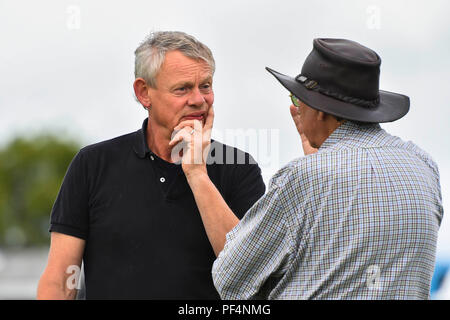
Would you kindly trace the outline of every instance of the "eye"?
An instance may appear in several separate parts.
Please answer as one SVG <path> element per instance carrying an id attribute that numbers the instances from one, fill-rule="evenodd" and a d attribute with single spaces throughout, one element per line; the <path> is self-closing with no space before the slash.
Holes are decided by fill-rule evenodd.
<path id="1" fill-rule="evenodd" d="M 187 94 L 188 88 L 185 86 L 181 87 L 179 87 L 174 89 L 174 93 L 177 95 L 184 95 L 186 92 Z"/>
<path id="2" fill-rule="evenodd" d="M 205 92 L 209 92 L 211 88 L 211 84 L 209 83 L 205 84 L 204 84 L 200 86 L 200 89 Z"/>

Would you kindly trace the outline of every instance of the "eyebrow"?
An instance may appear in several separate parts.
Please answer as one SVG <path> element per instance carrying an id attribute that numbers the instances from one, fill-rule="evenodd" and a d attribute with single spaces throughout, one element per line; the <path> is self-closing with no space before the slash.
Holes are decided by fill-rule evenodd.
<path id="1" fill-rule="evenodd" d="M 172 89 L 177 87 L 184 86 L 192 87 L 193 85 L 194 84 L 190 81 L 179 81 L 181 82 L 176 83 L 172 86 L 171 87 Z M 212 82 L 212 76 L 209 76 L 200 81 L 200 84 L 203 84 L 208 82 Z"/>
<path id="2" fill-rule="evenodd" d="M 212 76 L 209 76 L 205 78 L 204 78 L 202 82 L 201 80 L 201 83 L 210 82 L 212 82 Z"/>

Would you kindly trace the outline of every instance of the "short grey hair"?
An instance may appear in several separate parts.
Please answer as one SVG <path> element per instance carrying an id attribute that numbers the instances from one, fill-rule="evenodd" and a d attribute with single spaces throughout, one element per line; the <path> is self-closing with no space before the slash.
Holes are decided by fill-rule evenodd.
<path id="1" fill-rule="evenodd" d="M 165 59 L 165 55 L 168 51 L 177 50 L 181 52 L 187 57 L 195 59 L 201 59 L 207 62 L 213 74 L 215 70 L 215 62 L 211 50 L 206 46 L 193 37 L 183 32 L 175 31 L 160 31 L 158 32 L 152 32 L 139 46 L 135 51 L 135 79 L 139 78 L 143 78 L 150 87 L 156 88 L 156 77 Z"/>

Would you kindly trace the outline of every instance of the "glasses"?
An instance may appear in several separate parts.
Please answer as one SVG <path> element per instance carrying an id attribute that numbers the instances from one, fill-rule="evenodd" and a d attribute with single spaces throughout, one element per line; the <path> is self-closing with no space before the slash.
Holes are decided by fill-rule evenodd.
<path id="1" fill-rule="evenodd" d="M 290 95 L 289 95 L 294 106 L 299 107 L 300 107 L 300 101 L 296 96 L 291 93 Z"/>

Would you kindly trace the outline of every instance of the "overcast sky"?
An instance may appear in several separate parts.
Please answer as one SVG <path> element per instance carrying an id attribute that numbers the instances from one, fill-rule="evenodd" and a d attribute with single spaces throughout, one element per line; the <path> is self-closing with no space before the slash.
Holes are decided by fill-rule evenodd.
<path id="1" fill-rule="evenodd" d="M 391 133 L 414 142 L 433 156 L 440 168 L 444 208 L 448 208 L 450 197 L 450 113 L 449 108 L 450 42 L 449 1 L 414 1 L 288 1 L 274 0 L 180 1 L 112 1 L 64 0 L 44 1 L 0 0 L 0 109 L 0 144 L 4 144 L 17 134 L 30 136 L 44 130 L 77 138 L 83 146 L 138 130 L 147 113 L 133 99 L 132 83 L 134 79 L 134 50 L 151 30 L 179 30 L 191 34 L 210 47 L 216 59 L 216 73 L 214 79 L 215 103 L 215 138 L 251 151 L 261 165 L 266 181 L 277 169 L 302 153 L 298 137 L 290 117 L 288 92 L 263 68 L 267 66 L 286 74 L 297 75 L 304 60 L 312 48 L 312 39 L 319 37 L 350 38 L 374 50 L 382 57 L 380 89 L 407 94 L 411 100 L 411 110 L 402 120 L 381 126 Z M 444 218 L 441 228 L 438 249 L 439 255 L 450 254 L 450 221 Z M 234 138 L 239 132 L 256 135 L 244 142 Z M 267 141 L 271 141 L 269 150 L 262 148 Z"/>

